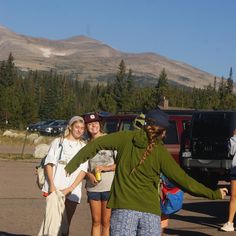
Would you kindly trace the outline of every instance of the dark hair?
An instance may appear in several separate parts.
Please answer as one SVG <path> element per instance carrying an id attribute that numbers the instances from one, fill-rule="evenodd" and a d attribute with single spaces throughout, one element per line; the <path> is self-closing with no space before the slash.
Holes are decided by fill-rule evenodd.
<path id="1" fill-rule="evenodd" d="M 101 119 L 100 121 L 96 121 L 94 122 L 99 122 L 100 128 L 100 132 L 103 133 L 104 133 L 103 129 L 104 123 Z M 86 123 L 88 124 L 85 124 L 86 130 L 86 132 L 90 141 L 91 137 L 92 139 L 92 137 L 90 133 L 89 131 L 88 133 L 87 125 L 90 123 Z"/>
<path id="2" fill-rule="evenodd" d="M 155 146 L 156 140 L 160 137 L 162 137 L 164 132 L 167 129 L 157 126 L 155 126 L 145 125 L 143 128 L 147 135 L 148 139 L 148 146 L 147 146 L 145 151 L 140 159 L 139 163 L 132 169 L 131 173 L 132 173 L 136 170 L 137 170 L 140 165 L 143 164 L 146 159 L 151 152 L 153 148 L 154 144 Z"/>

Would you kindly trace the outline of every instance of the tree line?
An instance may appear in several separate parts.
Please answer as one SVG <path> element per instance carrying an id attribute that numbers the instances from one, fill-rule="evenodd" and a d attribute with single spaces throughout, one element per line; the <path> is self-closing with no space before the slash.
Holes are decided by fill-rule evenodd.
<path id="1" fill-rule="evenodd" d="M 121 60 L 113 80 L 109 80 L 106 85 L 97 84 L 96 86 L 92 85 L 85 81 L 82 82 L 77 79 L 73 79 L 68 76 L 59 74 L 54 71 L 45 72 L 43 71 L 30 71 L 26 73 L 22 73 L 14 64 L 14 58 L 11 53 L 7 60 L 0 63 L 0 123 L 2 127 L 11 127 L 23 129 L 30 123 L 33 123 L 39 120 L 52 119 L 68 119 L 74 115 L 80 115 L 92 111 L 107 111 L 113 113 L 120 111 L 136 111 L 145 112 L 158 106 L 162 103 L 164 98 L 168 99 L 169 106 L 193 109 L 212 109 L 216 110 L 221 109 L 236 109 L 236 96 L 233 92 L 232 68 L 231 67 L 229 78 L 226 79 L 222 77 L 221 81 L 217 86 L 216 77 L 213 85 L 211 84 L 204 88 L 198 88 L 182 87 L 171 84 L 168 80 L 168 76 L 164 68 L 157 77 L 157 81 L 155 86 L 149 87 L 139 86 L 136 82 L 131 69 L 127 69 L 124 61 Z"/>

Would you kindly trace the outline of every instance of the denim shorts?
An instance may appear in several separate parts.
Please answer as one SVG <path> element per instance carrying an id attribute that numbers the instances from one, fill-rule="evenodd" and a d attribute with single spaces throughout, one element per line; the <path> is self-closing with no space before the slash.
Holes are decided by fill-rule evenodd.
<path id="1" fill-rule="evenodd" d="M 230 176 L 230 180 L 236 180 L 236 174 L 235 173 L 231 173 Z"/>
<path id="2" fill-rule="evenodd" d="M 89 202 L 89 200 L 102 201 L 108 201 L 110 193 L 110 191 L 105 191 L 107 192 L 87 192 L 88 200 Z"/>
<path id="3" fill-rule="evenodd" d="M 110 236 L 161 236 L 161 221 L 160 216 L 153 214 L 145 212 L 141 212 L 133 210 L 123 209 L 112 209 L 110 232 Z"/>

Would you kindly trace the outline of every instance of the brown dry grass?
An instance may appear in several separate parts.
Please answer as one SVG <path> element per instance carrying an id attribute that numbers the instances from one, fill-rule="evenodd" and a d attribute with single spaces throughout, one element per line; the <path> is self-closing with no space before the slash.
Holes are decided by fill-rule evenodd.
<path id="1" fill-rule="evenodd" d="M 16 137 L 3 136 L 4 131 L 2 130 L 0 130 L 0 144 L 5 144 L 15 146 L 19 145 L 23 145 L 24 142 L 26 146 L 27 145 L 30 145 L 35 146 L 34 142 L 28 138 L 31 133 L 23 131 L 19 131 L 17 130 L 11 131 L 18 134 L 22 136 Z M 40 142 L 36 144 L 44 143 L 47 144 L 50 144 L 55 137 L 45 136 L 41 136 Z"/>

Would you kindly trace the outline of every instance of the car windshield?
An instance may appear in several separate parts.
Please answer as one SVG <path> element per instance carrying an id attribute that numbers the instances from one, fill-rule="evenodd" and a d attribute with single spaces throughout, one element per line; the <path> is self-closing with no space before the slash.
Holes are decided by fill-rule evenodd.
<path id="1" fill-rule="evenodd" d="M 209 114 L 211 113 L 208 113 L 204 114 L 200 114 L 196 117 L 195 117 L 192 128 L 192 137 L 205 138 L 225 137 L 229 136 L 230 132 L 229 121 L 229 117 L 227 114 L 223 113 L 222 114 L 218 113 L 213 114 L 215 113 Z"/>

